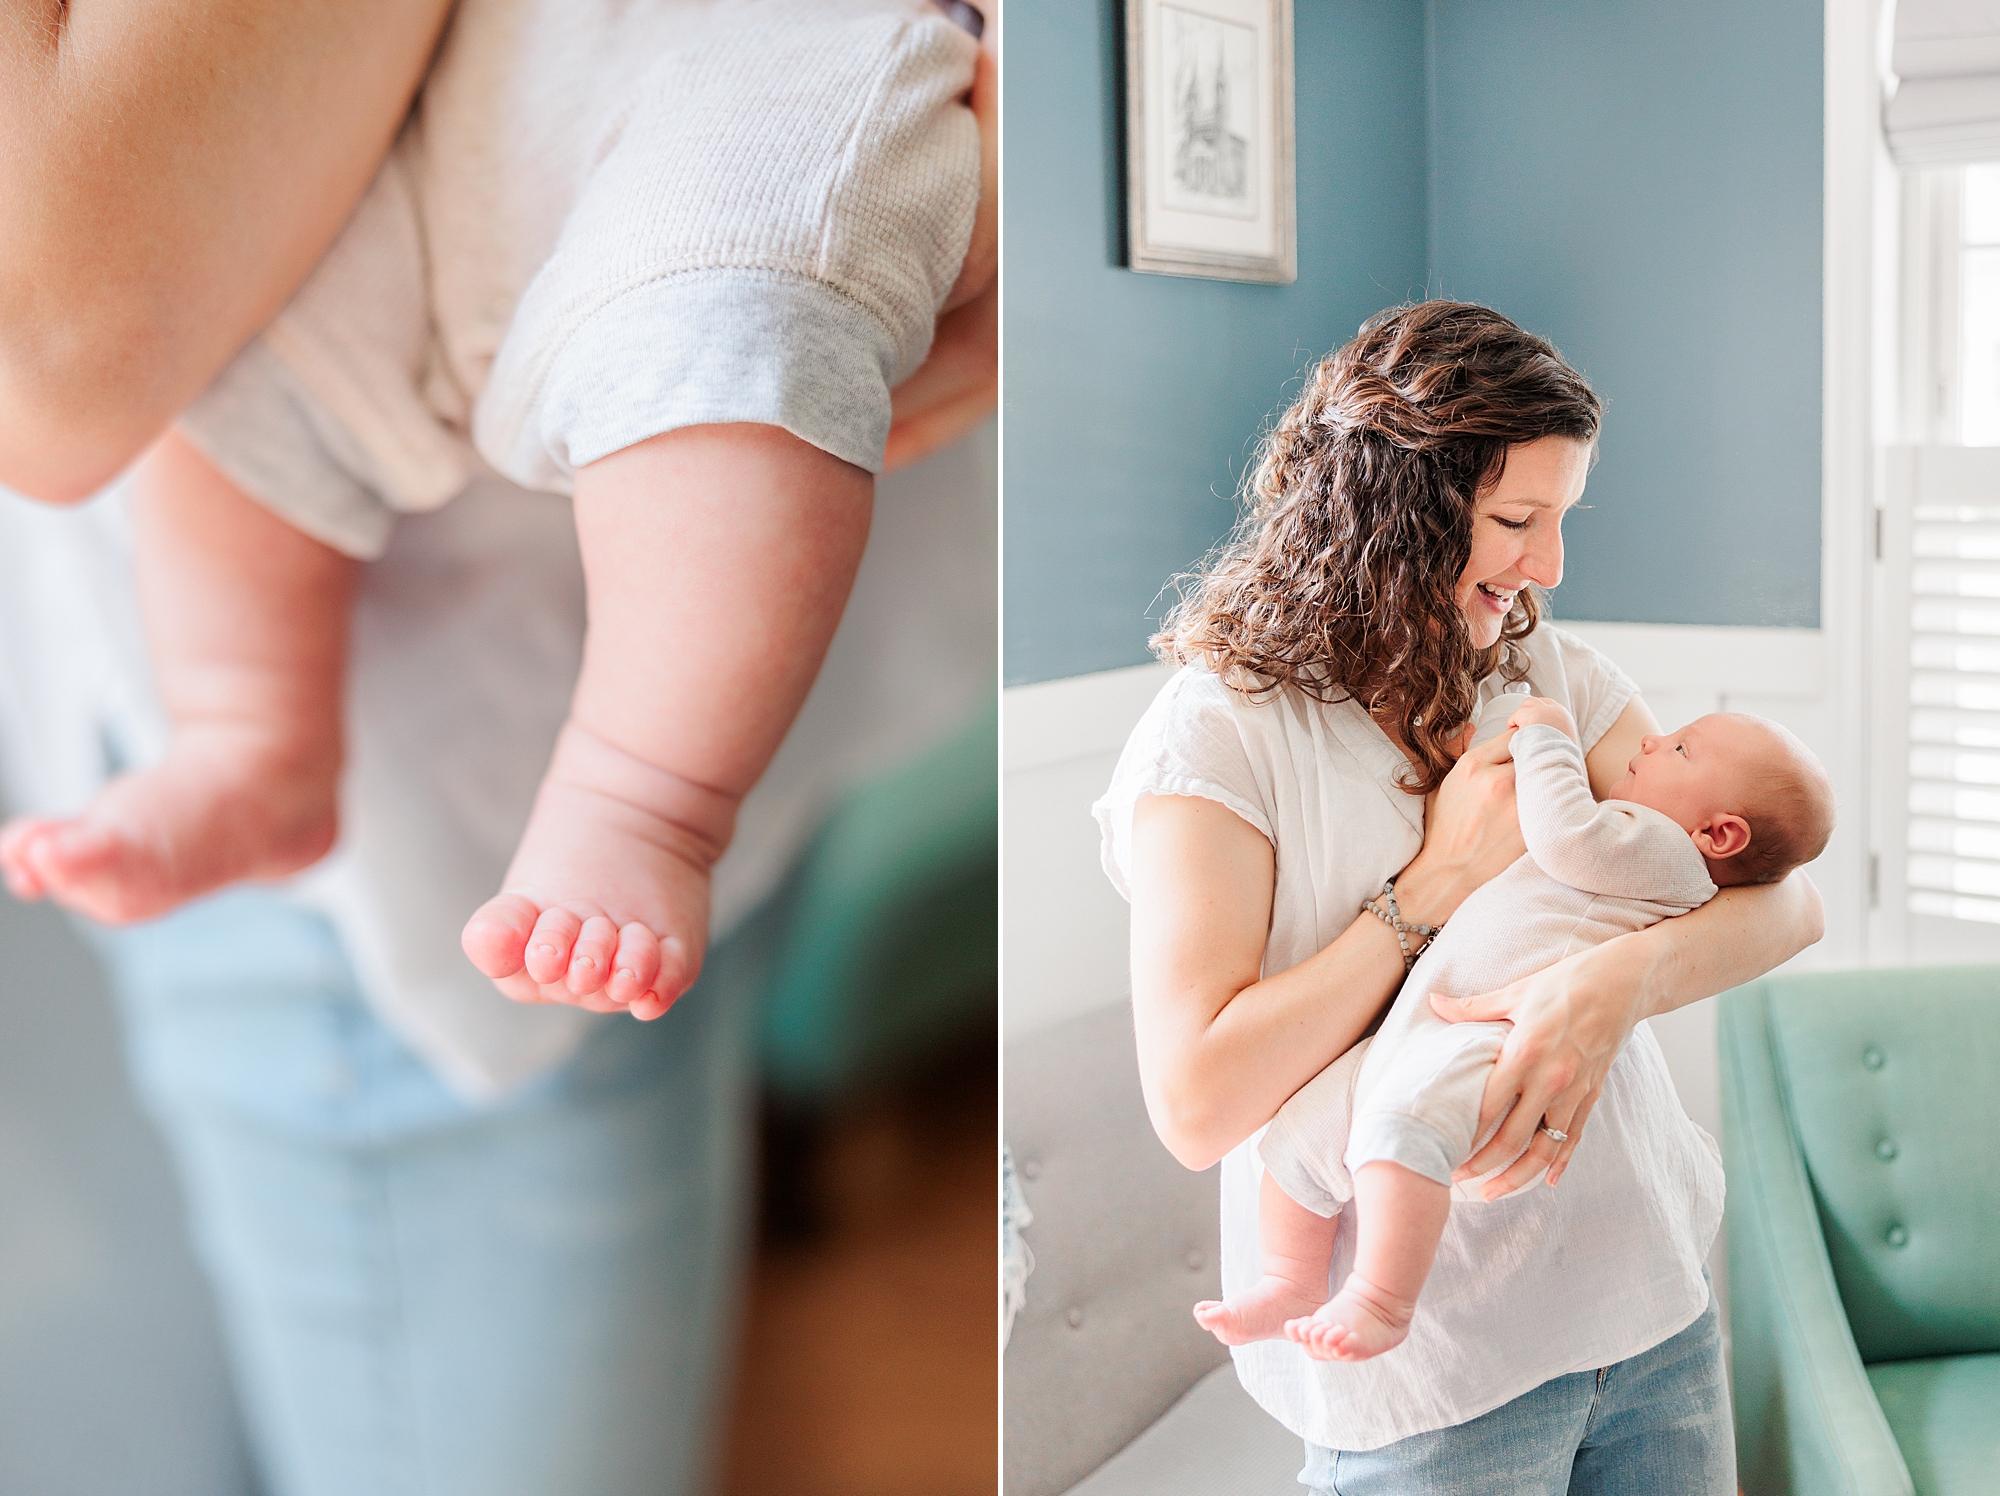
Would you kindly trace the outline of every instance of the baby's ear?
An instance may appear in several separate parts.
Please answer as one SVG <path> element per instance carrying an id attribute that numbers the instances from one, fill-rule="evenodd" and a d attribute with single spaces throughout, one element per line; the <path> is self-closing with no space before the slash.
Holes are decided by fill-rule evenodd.
<path id="1" fill-rule="evenodd" d="M 1751 835 L 1747 822 L 1739 815 L 1732 813 L 1720 813 L 1692 832 L 1693 841 L 1705 857 L 1714 860 L 1726 860 L 1743 852 L 1750 845 Z"/>

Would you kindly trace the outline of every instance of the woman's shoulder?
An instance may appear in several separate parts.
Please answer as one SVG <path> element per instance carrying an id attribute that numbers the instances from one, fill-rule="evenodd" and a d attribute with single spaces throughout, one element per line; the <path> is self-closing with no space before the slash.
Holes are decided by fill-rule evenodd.
<path id="1" fill-rule="evenodd" d="M 1203 664 L 1181 664 L 1164 681 L 1147 708 L 1140 725 L 1166 735 L 1234 723 L 1244 711 L 1254 709 L 1254 703 Z"/>
<path id="2" fill-rule="evenodd" d="M 1235 685 L 1203 664 L 1192 663 L 1181 666 L 1162 686 L 1141 721 L 1136 737 L 1148 737 L 1166 745 L 1197 744 L 1210 740 L 1230 741 L 1254 756 L 1265 746 L 1293 742 L 1302 730 L 1314 737 L 1306 723 L 1313 718 L 1355 709 L 1349 701 L 1322 702 L 1292 688 L 1254 690 Z"/>
<path id="3" fill-rule="evenodd" d="M 1165 682 L 1129 737 L 1118 768 L 1120 780 L 1143 774 L 1158 780 L 1178 777 L 1224 787 L 1232 794 L 1263 804 L 1288 795 L 1287 787 L 1307 778 L 1320 783 L 1374 777 L 1402 766 L 1358 705 L 1344 697 L 1326 702 L 1291 686 L 1259 691 L 1243 689 L 1200 663 L 1184 665 Z"/>
<path id="4" fill-rule="evenodd" d="M 1187 664 L 1167 679 L 1128 737 L 1105 792 L 1092 807 L 1103 834 L 1103 867 L 1121 894 L 1130 898 L 1128 863 L 1134 805 L 1148 795 L 1185 796 L 1211 800 L 1230 809 L 1269 839 L 1276 841 L 1266 774 L 1260 770 L 1270 756 L 1256 749 L 1255 704 L 1204 667 Z"/>
<path id="5" fill-rule="evenodd" d="M 1613 659 L 1575 631 L 1544 620 L 1520 645 L 1528 655 L 1530 683 L 1538 693 L 1560 701 L 1571 711 L 1587 748 L 1613 724 L 1638 691 L 1637 685 Z"/>
<path id="6" fill-rule="evenodd" d="M 1608 657 L 1571 629 L 1545 619 L 1519 644 L 1528 654 L 1532 663 L 1556 662 L 1564 666 L 1594 667 L 1599 661 L 1609 664 Z"/>
<path id="7" fill-rule="evenodd" d="M 1255 713 L 1255 703 L 1200 664 L 1185 664 L 1166 679 L 1133 730 L 1126 747 L 1125 759 L 1190 759 L 1242 761 L 1246 721 Z"/>

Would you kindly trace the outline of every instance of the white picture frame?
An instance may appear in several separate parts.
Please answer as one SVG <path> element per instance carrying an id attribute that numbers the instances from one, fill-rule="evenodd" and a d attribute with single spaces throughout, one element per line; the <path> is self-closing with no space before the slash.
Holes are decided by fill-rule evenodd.
<path id="1" fill-rule="evenodd" d="M 1297 280 L 1292 0 L 1125 0 L 1126 66 L 1126 262 L 1132 270 L 1149 273 L 1285 285 Z"/>

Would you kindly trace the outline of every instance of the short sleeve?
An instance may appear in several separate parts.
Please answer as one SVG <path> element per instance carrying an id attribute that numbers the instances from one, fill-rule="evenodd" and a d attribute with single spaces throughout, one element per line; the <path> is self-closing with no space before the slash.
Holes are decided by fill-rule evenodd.
<path id="1" fill-rule="evenodd" d="M 1558 674 L 1567 682 L 1567 706 L 1578 728 L 1581 745 L 1587 754 L 1615 723 L 1638 692 L 1637 684 L 1611 659 L 1569 631 L 1544 623 L 1531 638 L 1547 636 L 1542 647 L 1551 654 Z"/>
<path id="2" fill-rule="evenodd" d="M 523 295 L 473 413 L 474 444 L 493 467 L 525 486 L 567 492 L 578 468 L 648 437 L 685 426 L 731 422 L 775 424 L 842 459 L 878 471 L 890 420 L 889 391 L 920 364 L 969 242 L 979 194 L 978 126 L 959 99 L 970 85 L 977 44 L 937 13 L 843 14 L 835 8 L 817 21 L 786 10 L 784 23 L 721 20 L 668 51 L 644 76 L 610 146 L 593 170 L 552 254 Z"/>
<path id="3" fill-rule="evenodd" d="M 1275 843 L 1273 819 L 1253 766 L 1241 725 L 1242 699 L 1211 672 L 1190 666 L 1177 673 L 1160 692 L 1127 741 L 1107 790 L 1091 808 L 1101 831 L 1103 868 L 1120 894 L 1128 899 L 1132 813 L 1139 798 L 1153 793 L 1207 798 L 1226 806 Z"/>

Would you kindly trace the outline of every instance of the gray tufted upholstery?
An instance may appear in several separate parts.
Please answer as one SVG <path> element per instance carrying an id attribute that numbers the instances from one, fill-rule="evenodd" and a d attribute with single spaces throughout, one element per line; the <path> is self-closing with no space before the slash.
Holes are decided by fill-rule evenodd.
<path id="1" fill-rule="evenodd" d="M 1150 1128 L 1140 1093 L 1129 1011 L 1123 1004 L 1074 1019 L 1007 1047 L 1005 1128 L 1035 1222 L 1024 1233 L 1037 1262 L 1005 1356 L 1005 1496 L 1059 1496 L 1144 1432 L 1228 1355 L 1190 1319 L 1191 1304 L 1219 1290 L 1218 1172 L 1191 1173 L 1175 1163 Z"/>

